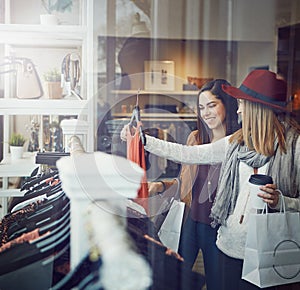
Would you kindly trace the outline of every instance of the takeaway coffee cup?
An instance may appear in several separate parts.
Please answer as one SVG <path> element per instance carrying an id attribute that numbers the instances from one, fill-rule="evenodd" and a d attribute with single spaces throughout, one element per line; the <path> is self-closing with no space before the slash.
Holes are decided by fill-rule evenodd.
<path id="1" fill-rule="evenodd" d="M 254 174 L 249 177 L 250 196 L 250 200 L 253 208 L 258 209 L 263 209 L 265 204 L 263 200 L 263 199 L 256 195 L 260 192 L 262 192 L 259 188 L 260 186 L 273 183 L 273 180 L 271 176 L 260 174 Z"/>

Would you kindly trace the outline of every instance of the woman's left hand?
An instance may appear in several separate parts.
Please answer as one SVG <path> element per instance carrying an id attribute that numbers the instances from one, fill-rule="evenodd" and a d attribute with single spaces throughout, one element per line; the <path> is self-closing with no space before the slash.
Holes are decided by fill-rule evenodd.
<path id="1" fill-rule="evenodd" d="M 260 187 L 260 191 L 261 190 L 265 193 L 258 193 L 258 196 L 262 198 L 271 208 L 275 208 L 278 205 L 279 201 L 279 192 L 278 192 L 276 184 L 267 184 L 265 185 Z"/>
<path id="2" fill-rule="evenodd" d="M 129 130 L 130 132 L 130 127 L 129 123 L 125 125 L 124 126 L 121 131 L 120 134 L 120 139 L 123 141 L 127 141 L 127 137 Z"/>

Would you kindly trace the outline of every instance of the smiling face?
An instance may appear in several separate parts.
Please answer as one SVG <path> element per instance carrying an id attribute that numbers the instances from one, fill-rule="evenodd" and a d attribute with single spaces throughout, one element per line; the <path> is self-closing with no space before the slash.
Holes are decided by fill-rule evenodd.
<path id="1" fill-rule="evenodd" d="M 199 103 L 200 115 L 203 120 L 206 124 L 213 132 L 219 130 L 225 131 L 226 130 L 225 126 L 225 122 L 226 112 L 225 107 L 221 100 L 219 99 L 213 94 L 209 91 L 205 91 L 200 94 L 199 99 Z"/>

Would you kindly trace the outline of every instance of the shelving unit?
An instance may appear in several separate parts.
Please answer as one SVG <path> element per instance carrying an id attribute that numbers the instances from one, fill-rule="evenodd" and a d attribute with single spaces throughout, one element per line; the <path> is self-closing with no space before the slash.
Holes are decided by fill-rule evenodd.
<path id="1" fill-rule="evenodd" d="M 138 99 L 140 110 L 141 120 L 143 124 L 143 129 L 162 129 L 166 135 L 168 134 L 179 143 L 185 144 L 186 139 L 191 131 L 196 129 L 197 123 L 197 115 L 196 111 L 198 91 L 150 91 L 140 90 Z M 124 149 L 120 143 L 118 137 L 123 126 L 129 122 L 132 115 L 132 111 L 133 107 L 136 103 L 137 90 L 111 90 L 109 99 L 110 105 L 110 119 L 104 119 L 105 126 L 101 122 L 99 126 L 107 128 L 106 129 L 107 138 L 111 141 L 111 152 L 118 154 L 124 150 Z M 157 104 L 156 108 L 150 107 Z M 171 112 L 167 110 L 171 108 Z M 150 106 L 147 108 L 148 103 Z M 110 149 L 107 149 L 108 153 Z"/>
<path id="2" fill-rule="evenodd" d="M 139 95 L 149 94 L 150 95 L 157 94 L 173 96 L 196 96 L 198 95 L 198 91 L 197 90 L 193 91 L 152 91 L 140 90 L 139 93 Z M 124 95 L 128 96 L 135 95 L 137 94 L 137 90 L 112 90 L 112 93 L 120 95 Z"/>
<path id="3" fill-rule="evenodd" d="M 9 24 L 9 19 L 10 3 L 6 0 L 6 24 L 0 24 L 0 45 L 2 45 L 5 56 L 27 57 L 32 59 L 35 65 L 39 62 L 49 62 L 49 66 L 55 66 L 60 68 L 62 62 L 52 63 L 51 56 L 51 52 L 57 51 L 61 54 L 66 54 L 74 51 L 81 55 L 81 63 L 80 92 L 82 99 L 68 96 L 61 99 L 48 99 L 44 96 L 38 99 L 17 99 L 11 89 L 11 75 L 6 73 L 4 83 L 4 98 L 0 98 L 0 115 L 4 115 L 3 126 L 3 145 L 4 160 L 0 163 L 0 175 L 3 181 L 2 191 L 0 191 L 0 195 L 5 192 L 6 197 L 10 195 L 7 179 L 12 176 L 25 176 L 31 173 L 31 170 L 34 165 L 34 158 L 23 158 L 20 162 L 28 164 L 20 172 L 18 166 L 13 170 L 15 164 L 9 162 L 10 158 L 8 142 L 11 131 L 10 126 L 10 116 L 25 115 L 50 115 L 71 116 L 75 115 L 80 119 L 86 120 L 89 125 L 86 152 L 94 152 L 94 146 L 96 101 L 95 98 L 94 53 L 93 10 L 94 0 L 80 0 L 80 14 L 78 17 L 80 24 L 76 25 L 62 25 L 50 26 L 26 24 Z M 27 51 L 33 51 L 35 60 L 26 55 Z M 11 175 L 7 176 L 4 169 L 9 166 Z M 19 55 L 21 51 L 25 51 L 24 55 Z M 38 75 L 42 79 L 42 70 Z M 48 59 L 41 59 L 45 56 L 46 55 Z M 15 194 L 12 190 L 10 194 Z"/>
<path id="4" fill-rule="evenodd" d="M 198 91 L 153 91 L 139 90 L 141 91 L 133 90 L 112 90 L 111 92 L 113 101 L 115 99 L 115 105 L 112 109 L 112 116 L 117 119 L 124 118 L 126 119 L 131 117 L 131 109 L 135 104 L 137 93 L 139 94 L 139 105 L 141 109 L 141 116 L 143 120 L 151 121 L 170 121 L 174 120 L 177 121 L 183 119 L 191 121 L 196 121 L 196 106 Z M 164 105 L 181 106 L 183 103 L 188 109 L 187 111 L 181 110 L 182 108 L 177 107 L 178 112 L 169 112 L 163 108 Z M 151 109 L 146 109 L 144 108 L 146 104 L 157 105 L 161 105 L 162 109 L 158 112 L 151 112 Z M 122 111 L 122 105 L 126 105 L 126 111 Z"/>
<path id="5" fill-rule="evenodd" d="M 297 24 L 284 26 L 278 28 L 277 58 L 278 72 L 282 74 L 286 80 L 290 80 L 288 84 L 289 86 L 289 95 L 293 97 L 292 105 L 295 116 L 298 121 L 300 120 L 300 83 L 299 79 L 300 73 L 300 43 L 299 39 L 300 31 L 300 23 Z"/>
<path id="6" fill-rule="evenodd" d="M 140 90 L 139 92 L 136 90 L 111 90 L 111 99 L 114 100 L 114 104 L 113 115 L 116 116 L 123 113 L 121 108 L 123 104 L 128 106 L 127 113 L 130 113 L 130 105 L 134 106 L 135 104 L 137 93 L 139 93 L 139 103 L 142 110 L 144 108 L 145 104 L 168 105 L 182 106 L 183 105 L 188 108 L 188 112 L 180 112 L 178 107 L 178 113 L 183 113 L 183 115 L 187 114 L 191 114 L 190 117 L 195 117 L 196 106 L 198 91 L 152 91 Z M 162 116 L 161 113 L 158 115 Z"/>
<path id="7" fill-rule="evenodd" d="M 178 113 L 174 114 L 170 113 L 145 113 L 142 111 L 140 115 L 143 120 L 147 120 L 147 121 L 155 119 L 162 120 L 174 120 L 175 115 L 177 120 L 178 119 L 180 119 L 195 120 L 197 116 L 195 113 Z M 123 118 L 130 119 L 132 115 L 131 113 L 115 113 L 114 112 L 113 117 L 118 118 Z"/>
<path id="8" fill-rule="evenodd" d="M 0 114 L 3 115 L 31 115 L 35 114 L 40 115 L 49 115 L 53 114 L 60 115 L 88 115 L 88 100 L 73 100 L 75 101 L 67 100 L 51 100 L 47 99 L 31 100 L 27 100 L 11 99 L 5 98 L 0 100 Z"/>
<path id="9" fill-rule="evenodd" d="M 15 188 L 9 188 L 8 183 L 10 177 L 28 176 L 38 165 L 35 164 L 35 154 L 30 152 L 25 152 L 22 159 L 15 160 L 11 160 L 9 155 L 1 161 L 0 166 L 0 175 L 2 178 L 2 189 L 0 190 L 1 204 L 2 205 L 0 213 L 1 218 L 7 211 L 7 203 L 8 197 L 17 196 L 22 196 L 23 194 L 19 189 Z"/>
<path id="10" fill-rule="evenodd" d="M 68 25 L 46 26 L 41 25 L 17 24 L 1 24 L 0 27 L 1 38 L 0 42 L 6 44 L 10 44 L 16 46 L 30 46 L 34 45 L 49 47 L 77 47 L 82 45 L 82 41 L 85 39 L 87 32 L 87 26 Z"/>

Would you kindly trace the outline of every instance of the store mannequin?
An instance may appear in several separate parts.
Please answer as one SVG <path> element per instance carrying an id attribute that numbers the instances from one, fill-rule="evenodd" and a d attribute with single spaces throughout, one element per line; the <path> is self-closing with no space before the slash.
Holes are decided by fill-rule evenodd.
<path id="1" fill-rule="evenodd" d="M 141 14 L 137 13 L 133 16 L 133 20 L 131 34 L 132 37 L 148 37 L 150 36 L 150 32 L 146 25 L 146 22 L 140 20 L 140 15 Z"/>
<path id="2" fill-rule="evenodd" d="M 131 36 L 125 40 L 124 44 L 119 53 L 118 58 L 119 63 L 121 67 L 122 77 L 122 81 L 119 89 L 135 89 L 144 88 L 144 61 L 150 59 L 150 32 L 147 27 L 145 22 L 140 20 L 140 13 L 135 13 L 132 24 Z"/>

